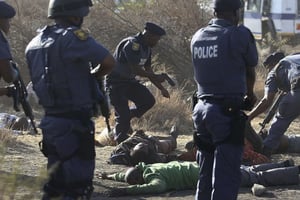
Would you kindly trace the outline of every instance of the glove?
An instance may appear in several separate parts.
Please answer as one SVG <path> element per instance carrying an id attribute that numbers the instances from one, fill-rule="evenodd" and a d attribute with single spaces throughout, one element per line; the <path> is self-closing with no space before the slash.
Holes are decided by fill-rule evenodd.
<path id="1" fill-rule="evenodd" d="M 7 89 L 7 93 L 6 96 L 11 97 L 12 97 L 16 96 L 17 92 L 16 87 L 13 85 L 9 85 L 11 86 L 4 87 Z"/>

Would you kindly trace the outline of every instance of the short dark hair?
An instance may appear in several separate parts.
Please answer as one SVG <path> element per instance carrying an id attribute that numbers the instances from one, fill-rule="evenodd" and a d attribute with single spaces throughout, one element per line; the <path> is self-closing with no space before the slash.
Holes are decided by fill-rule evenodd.
<path id="1" fill-rule="evenodd" d="M 270 65 L 275 66 L 279 61 L 285 57 L 284 53 L 282 52 L 275 52 L 271 54 L 270 54 L 264 61 L 263 63 L 264 67 L 269 67 Z"/>

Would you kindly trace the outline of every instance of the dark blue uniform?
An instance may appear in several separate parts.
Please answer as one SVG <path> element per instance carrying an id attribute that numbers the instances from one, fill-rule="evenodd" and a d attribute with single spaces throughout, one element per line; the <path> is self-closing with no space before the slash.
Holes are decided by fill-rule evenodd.
<path id="1" fill-rule="evenodd" d="M 95 165 L 94 124 L 91 118 L 93 114 L 94 105 L 97 103 L 98 93 L 95 79 L 90 72 L 93 63 L 101 63 L 110 52 L 86 33 L 80 29 L 73 27 L 64 28 L 58 25 L 47 26 L 39 32 L 37 36 L 29 43 L 26 49 L 26 55 L 34 90 L 39 98 L 39 102 L 43 107 L 45 111 L 45 115 L 41 121 L 40 125 L 43 135 L 43 153 L 48 157 L 48 169 L 57 168 L 50 177 L 49 181 L 45 186 L 44 190 L 51 195 L 81 196 L 92 191 L 92 182 Z"/>
<path id="2" fill-rule="evenodd" d="M 0 32 L 0 60 L 5 59 L 11 60 L 12 58 L 12 56 L 10 50 L 9 44 L 2 32 L 1 30 Z"/>
<path id="3" fill-rule="evenodd" d="M 275 68 L 269 72 L 265 85 L 265 93 L 276 93 L 279 89 L 287 93 L 281 100 L 278 109 L 277 113 L 271 124 L 267 138 L 265 138 L 264 143 L 265 148 L 269 149 L 273 151 L 277 149 L 279 145 L 281 136 L 285 133 L 292 121 L 296 119 L 300 114 L 300 54 L 288 56 L 281 60 L 278 67 Z"/>
<path id="4" fill-rule="evenodd" d="M 114 56 L 117 62 L 117 64 L 112 72 L 107 77 L 107 85 L 111 102 L 114 107 L 115 111 L 116 122 L 115 131 L 115 140 L 119 143 L 125 140 L 128 136 L 127 134 L 130 129 L 130 120 L 134 117 L 140 117 L 152 107 L 155 103 L 154 97 L 148 89 L 138 81 L 135 77 L 136 76 L 131 69 L 130 65 L 137 65 L 141 67 L 147 66 L 151 66 L 151 48 L 146 45 L 142 43 L 142 37 L 141 33 L 135 36 L 126 38 L 121 41 L 118 45 L 114 53 Z M 128 104 L 128 100 L 132 101 L 135 105 L 129 108 Z"/>
<path id="5" fill-rule="evenodd" d="M 243 113 L 240 111 L 246 91 L 246 67 L 253 67 L 257 65 L 258 59 L 256 46 L 252 35 L 248 29 L 241 25 L 237 27 L 230 22 L 223 19 L 212 19 L 208 26 L 197 31 L 192 38 L 191 45 L 192 58 L 194 69 L 194 77 L 197 83 L 199 100 L 194 109 L 193 114 L 193 119 L 196 130 L 195 141 L 199 149 L 197 156 L 197 160 L 200 167 L 200 175 L 195 199 L 206 200 L 212 199 L 217 200 L 229 199 L 231 200 L 236 199 L 241 179 L 240 170 L 241 159 L 243 150 L 243 138 L 239 127 L 234 126 L 234 124 L 239 124 L 239 120 L 243 120 Z"/>

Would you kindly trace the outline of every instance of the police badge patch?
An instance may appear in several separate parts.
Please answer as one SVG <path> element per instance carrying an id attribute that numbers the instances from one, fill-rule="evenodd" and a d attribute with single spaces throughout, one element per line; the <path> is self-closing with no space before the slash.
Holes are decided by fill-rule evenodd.
<path id="1" fill-rule="evenodd" d="M 133 42 L 132 45 L 132 50 L 134 51 L 138 51 L 140 46 L 140 44 L 135 42 Z"/>
<path id="2" fill-rule="evenodd" d="M 86 40 L 88 38 L 89 34 L 85 31 L 81 29 L 78 29 L 73 31 L 75 35 L 76 35 L 78 39 L 82 40 Z"/>

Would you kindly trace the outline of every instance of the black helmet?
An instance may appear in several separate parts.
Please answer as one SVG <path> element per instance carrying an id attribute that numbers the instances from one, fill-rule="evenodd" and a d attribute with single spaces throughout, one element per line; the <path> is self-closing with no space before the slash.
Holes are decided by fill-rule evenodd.
<path id="1" fill-rule="evenodd" d="M 217 11 L 233 11 L 237 10 L 242 7 L 242 3 L 241 0 L 214 0 L 214 10 Z"/>
<path id="2" fill-rule="evenodd" d="M 48 18 L 50 18 L 52 19 L 59 16 L 71 16 L 84 17 L 88 15 L 89 11 L 89 7 L 93 5 L 91 0 L 51 0 L 49 1 L 48 12 Z"/>

